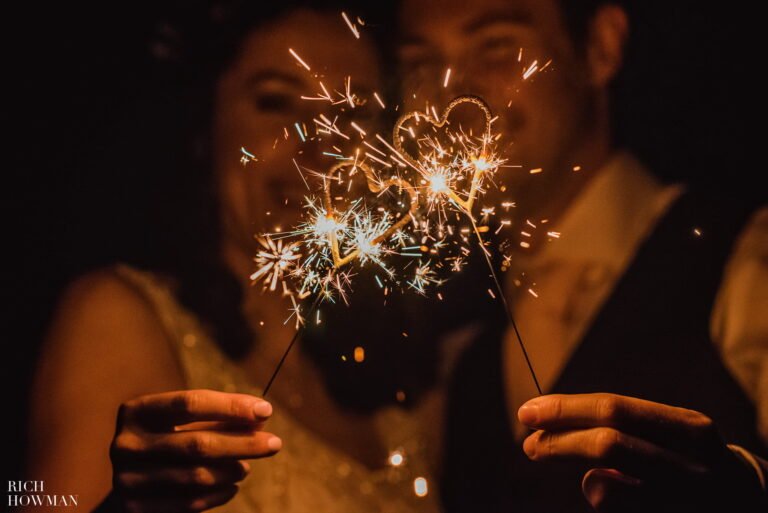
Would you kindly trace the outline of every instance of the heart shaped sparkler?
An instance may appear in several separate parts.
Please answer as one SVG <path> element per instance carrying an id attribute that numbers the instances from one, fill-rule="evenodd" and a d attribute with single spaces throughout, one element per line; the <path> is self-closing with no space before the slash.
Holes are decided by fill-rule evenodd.
<path id="1" fill-rule="evenodd" d="M 413 111 L 402 115 L 397 121 L 393 130 L 393 144 L 400 157 L 418 172 L 427 184 L 431 193 L 435 195 L 443 195 L 447 197 L 467 214 L 471 215 L 472 209 L 480 191 L 484 176 L 489 171 L 499 166 L 489 160 L 487 148 L 492 142 L 492 129 L 493 117 L 489 107 L 485 101 L 478 97 L 470 95 L 456 97 L 445 109 L 440 116 L 436 118 L 436 113 Z M 467 145 L 470 137 L 465 134 L 452 135 L 453 143 L 464 145 L 465 158 L 452 167 L 459 168 L 447 172 L 437 164 L 435 155 L 426 156 L 420 151 L 419 156 L 415 157 L 403 147 L 403 131 L 408 132 L 415 137 L 411 130 L 405 128 L 406 123 L 411 120 L 418 122 L 423 119 L 434 127 L 441 128 L 448 124 L 448 119 L 452 111 L 460 105 L 475 105 L 481 112 L 484 120 L 483 133 L 473 144 Z M 435 153 L 455 155 L 456 151 L 446 152 L 432 139 L 428 139 Z M 456 190 L 455 183 L 460 178 L 469 177 L 469 187 L 462 190 Z"/>
<path id="2" fill-rule="evenodd" d="M 392 177 L 385 179 L 379 178 L 371 167 L 364 163 L 351 164 L 346 162 L 341 162 L 331 167 L 325 176 L 323 191 L 323 205 L 325 210 L 328 229 L 325 230 L 331 247 L 331 251 L 334 267 L 338 269 L 348 264 L 366 252 L 363 245 L 367 248 L 374 248 L 386 241 L 403 228 L 413 219 L 418 207 L 418 193 L 409 181 L 399 177 Z M 341 218 L 335 208 L 331 192 L 331 185 L 337 178 L 338 174 L 347 169 L 352 173 L 357 169 L 361 170 L 365 178 L 368 189 L 373 193 L 380 194 L 391 188 L 396 188 L 408 197 L 408 211 L 389 226 L 380 230 L 368 240 L 356 240 L 351 250 L 344 255 L 340 249 L 339 232 L 342 227 Z"/>
<path id="3" fill-rule="evenodd" d="M 367 259 L 375 261 L 393 279 L 395 275 L 379 258 L 388 241 L 397 241 L 408 224 L 415 220 L 420 206 L 420 193 L 410 180 L 397 175 L 380 178 L 368 164 L 354 160 L 336 163 L 323 176 L 322 209 L 308 199 L 310 210 L 318 215 L 300 231 L 308 247 L 318 249 L 302 260 L 290 250 L 287 255 L 279 255 L 283 267 L 274 267 L 282 274 L 271 279 L 276 280 L 290 267 L 291 277 L 301 283 L 298 296 L 303 297 L 310 291 L 319 292 L 309 312 L 314 312 L 323 297 L 332 297 L 334 288 L 344 298 L 344 284 L 350 276 L 341 268 L 357 260 L 364 264 Z M 393 130 L 392 146 L 377 134 L 378 139 L 394 154 L 389 156 L 401 166 L 413 168 L 419 174 L 420 184 L 426 185 L 427 204 L 443 213 L 448 206 L 455 207 L 469 218 L 510 324 L 513 328 L 537 389 L 542 392 L 498 278 L 473 214 L 473 207 L 478 197 L 484 192 L 483 182 L 505 162 L 494 155 L 493 117 L 487 103 L 475 96 L 460 96 L 451 101 L 439 117 L 433 108 L 432 113 L 408 112 L 398 119 Z M 361 198 L 354 199 L 346 210 L 337 211 L 331 189 L 333 183 L 342 183 L 341 174 L 346 169 L 350 178 L 361 170 L 369 192 L 380 195 L 393 188 L 407 197 L 407 210 L 399 212 L 380 207 L 381 215 L 373 214 Z M 477 107 L 483 116 L 483 133 L 479 136 L 465 133 L 460 127 L 455 131 L 445 130 L 449 142 L 445 148 L 439 138 L 428 136 L 418 140 L 412 128 L 405 125 L 412 119 L 418 123 L 422 118 L 436 130 L 450 124 L 448 119 L 454 109 L 465 104 Z M 422 263 L 423 241 L 421 246 L 401 247 L 401 255 L 419 258 L 415 279 L 407 282 L 413 289 L 423 293 L 425 283 L 440 283 L 432 277 L 430 262 Z M 408 132 L 420 147 L 415 157 L 404 148 L 402 132 Z M 298 329 L 264 390 L 265 395 L 299 334 Z M 294 302 L 297 325 L 302 324 L 299 306 Z M 422 227 L 424 240 L 430 238 L 427 221 Z M 441 235 L 433 250 L 446 245 Z M 270 265 L 273 256 L 265 255 L 264 265 Z M 256 278 L 269 271 L 256 272 Z M 417 250 L 418 254 L 408 254 L 404 252 Z M 275 245 L 274 251 L 279 252 L 280 247 Z"/>

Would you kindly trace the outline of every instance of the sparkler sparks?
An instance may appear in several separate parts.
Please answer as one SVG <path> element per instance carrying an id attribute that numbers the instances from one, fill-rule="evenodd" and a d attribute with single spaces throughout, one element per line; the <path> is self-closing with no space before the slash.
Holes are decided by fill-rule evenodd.
<path id="1" fill-rule="evenodd" d="M 535 61 L 524 71 L 523 76 L 523 80 L 526 80 L 532 76 L 539 69 L 538 66 L 538 61 Z"/>
<path id="2" fill-rule="evenodd" d="M 259 160 L 254 156 L 254 155 L 249 152 L 243 147 L 242 146 L 240 150 L 241 152 L 241 156 L 240 161 L 244 166 L 248 164 L 248 162 L 255 161 Z"/>
<path id="3" fill-rule="evenodd" d="M 275 291 L 277 287 L 278 281 L 284 277 L 296 263 L 300 256 L 297 252 L 299 244 L 295 242 L 284 244 L 282 240 L 275 241 L 269 237 L 261 237 L 257 239 L 264 249 L 258 252 L 255 261 L 259 269 L 250 276 L 251 281 L 255 283 L 263 279 L 266 287 L 267 283 L 270 291 Z"/>
<path id="4" fill-rule="evenodd" d="M 265 249 L 256 257 L 257 271 L 251 276 L 254 281 L 264 280 L 270 290 L 277 290 L 279 282 L 283 282 L 283 291 L 301 298 L 317 293 L 325 300 L 346 299 L 346 289 L 351 283 L 351 273 L 356 267 L 377 266 L 377 284 L 386 292 L 394 288 L 410 289 L 421 295 L 444 282 L 439 272 L 459 272 L 471 251 L 469 234 L 474 231 L 483 254 L 489 257 L 480 233 L 489 231 L 487 226 L 477 227 L 474 210 L 475 203 L 493 184 L 495 175 L 505 162 L 495 151 L 497 138 L 492 132 L 493 116 L 484 101 L 474 96 L 456 97 L 438 117 L 434 108 L 403 114 L 395 125 L 391 142 L 378 133 L 362 143 L 372 150 L 346 157 L 338 147 L 323 153 L 338 160 L 326 173 L 312 173 L 321 183 L 320 198 L 306 197 L 304 220 L 293 230 L 259 239 Z M 482 128 L 479 133 L 453 125 L 449 118 L 453 110 L 466 105 L 480 113 Z M 315 120 L 319 133 L 349 139 L 329 116 L 321 114 Z M 483 207 L 480 212 L 484 223 L 496 214 L 496 207 Z M 352 191 L 353 182 L 359 178 L 364 186 L 363 192 Z M 351 125 L 364 137 L 368 133 L 353 121 Z M 510 221 L 502 221 L 501 226 L 509 225 Z"/>
<path id="5" fill-rule="evenodd" d="M 495 120 L 487 104 L 476 96 L 459 96 L 439 114 L 434 105 L 427 105 L 424 111 L 411 111 L 399 117 L 389 138 L 338 115 L 318 114 L 313 120 L 316 135 L 331 147 L 320 153 L 336 160 L 326 173 L 309 173 L 320 181 L 316 196 L 306 197 L 303 219 L 293 230 L 259 237 L 260 250 L 254 259 L 257 269 L 251 276 L 252 281 L 271 291 L 281 290 L 292 299 L 291 318 L 295 318 L 298 327 L 311 317 L 320 301 L 345 301 L 356 269 L 368 266 L 376 269 L 375 280 L 386 296 L 393 289 L 410 290 L 422 295 L 445 281 L 440 274 L 460 272 L 474 248 L 472 235 L 487 262 L 496 287 L 488 293 L 502 301 L 511 324 L 517 332 L 482 234 L 490 230 L 486 224 L 498 215 L 500 224 L 496 234 L 512 222 L 502 218 L 516 204 L 505 200 L 497 206 L 483 205 L 478 214 L 484 226 L 478 226 L 474 205 L 496 184 L 497 172 L 507 164 L 496 149 L 500 136 L 491 130 Z M 352 78 L 346 76 L 342 90 L 327 87 L 319 79 L 317 96 L 301 96 L 303 100 L 319 102 L 348 113 L 366 102 L 352 92 Z M 466 129 L 459 121 L 450 119 L 453 110 L 474 109 L 482 123 L 480 129 Z M 548 61 L 541 69 L 536 60 L 524 69 L 521 79 L 526 80 L 548 66 Z M 314 139 L 303 124 L 296 122 L 294 127 L 302 143 Z M 360 37 L 358 26 L 343 12 L 341 16 L 356 39 Z M 306 314 L 302 311 L 300 299 L 315 295 L 314 303 Z M 289 54 L 307 71 L 313 69 L 290 47 Z M 447 68 L 442 83 L 443 88 L 448 88 L 453 70 Z M 377 92 L 372 97 L 383 110 L 388 108 Z M 361 146 L 350 152 L 347 146 L 353 143 L 353 137 Z M 416 494 L 427 494 L 425 482 L 419 486 Z M 293 160 L 305 183 L 312 190 L 299 165 Z M 266 394 L 286 355 L 264 390 Z M 361 193 L 355 182 L 364 186 Z M 528 361 L 534 381 L 538 384 Z M 517 333 L 521 348 L 525 349 Z"/>
<path id="6" fill-rule="evenodd" d="M 289 48 L 289 53 L 295 58 L 298 63 L 308 71 L 312 71 L 309 65 L 291 48 Z"/>
<path id="7" fill-rule="evenodd" d="M 341 15 L 345 22 L 356 39 L 360 39 L 360 34 L 359 30 L 355 25 L 355 24 L 351 22 L 349 18 L 345 12 L 342 12 Z"/>
<path id="8" fill-rule="evenodd" d="M 426 294 L 426 288 L 431 284 L 440 284 L 442 281 L 436 278 L 436 273 L 429 263 L 417 266 L 413 280 L 408 282 L 409 286 L 418 293 L 422 295 Z"/>

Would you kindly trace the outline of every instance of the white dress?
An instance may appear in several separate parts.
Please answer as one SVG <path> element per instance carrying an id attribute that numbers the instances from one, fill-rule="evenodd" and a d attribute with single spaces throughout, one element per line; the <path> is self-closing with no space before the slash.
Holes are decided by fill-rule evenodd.
<path id="1" fill-rule="evenodd" d="M 381 440 L 393 451 L 401 451 L 404 459 L 400 465 L 389 465 L 373 471 L 342 453 L 305 428 L 272 399 L 274 413 L 269 422 L 269 430 L 279 435 L 284 441 L 283 449 L 275 457 L 251 461 L 251 473 L 241 484 L 239 493 L 228 503 L 211 511 L 233 513 L 428 513 L 439 512 L 437 487 L 444 395 L 438 388 L 410 412 L 392 406 L 375 414 L 375 425 Z M 205 333 L 196 317 L 178 303 L 170 287 L 159 276 L 122 265 L 116 267 L 117 274 L 145 297 L 156 312 L 172 344 L 189 389 L 207 389 L 261 395 L 259 390 L 250 383 L 243 371 L 224 355 L 213 340 Z"/>

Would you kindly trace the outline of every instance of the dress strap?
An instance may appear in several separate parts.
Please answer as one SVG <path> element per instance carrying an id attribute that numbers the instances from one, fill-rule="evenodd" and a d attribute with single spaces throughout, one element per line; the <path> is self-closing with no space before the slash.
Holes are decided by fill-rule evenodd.
<path id="1" fill-rule="evenodd" d="M 254 393 L 258 395 L 260 391 L 254 387 L 243 373 L 222 351 L 195 315 L 177 301 L 171 281 L 159 275 L 124 265 L 116 265 L 114 273 L 135 289 L 149 304 L 161 323 L 178 362 L 188 388 L 201 388 L 233 392 L 239 390 L 246 393 Z"/>
<path id="2" fill-rule="evenodd" d="M 117 264 L 112 268 L 115 275 L 139 294 L 147 303 L 156 316 L 160 323 L 187 384 L 190 384 L 189 366 L 184 355 L 184 347 L 197 338 L 196 333 L 200 331 L 199 323 L 177 303 L 171 285 L 168 280 L 159 275 L 124 264 Z"/>

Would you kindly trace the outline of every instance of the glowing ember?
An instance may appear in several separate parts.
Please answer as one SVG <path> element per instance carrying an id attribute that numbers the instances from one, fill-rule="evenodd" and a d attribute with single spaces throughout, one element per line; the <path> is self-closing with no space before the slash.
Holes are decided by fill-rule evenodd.
<path id="1" fill-rule="evenodd" d="M 427 480 L 423 477 L 418 477 L 413 481 L 414 492 L 416 496 L 420 497 L 424 497 L 428 495 L 428 484 Z"/>
<path id="2" fill-rule="evenodd" d="M 390 453 L 388 460 L 389 464 L 394 467 L 399 467 L 405 462 L 405 458 L 401 450 L 397 450 Z"/>

